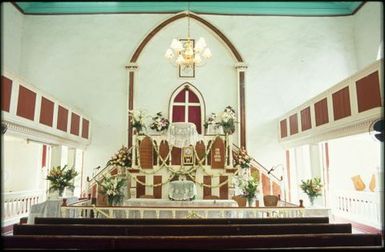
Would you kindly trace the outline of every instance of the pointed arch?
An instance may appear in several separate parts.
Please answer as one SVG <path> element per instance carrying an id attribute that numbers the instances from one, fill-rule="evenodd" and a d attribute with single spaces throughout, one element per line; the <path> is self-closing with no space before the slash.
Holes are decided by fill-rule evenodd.
<path id="1" fill-rule="evenodd" d="M 131 58 L 130 63 L 136 63 L 141 53 L 150 40 L 160 31 L 165 27 L 171 23 L 177 20 L 188 16 L 196 20 L 204 25 L 214 32 L 226 45 L 231 52 L 234 57 L 239 63 L 243 62 L 243 59 L 238 51 L 227 37 L 216 27 L 206 20 L 190 12 L 190 13 L 186 12 L 182 12 L 164 21 L 156 27 L 148 34 L 135 51 Z"/>
<path id="2" fill-rule="evenodd" d="M 236 61 L 237 61 L 235 65 L 237 70 L 238 79 L 237 83 L 239 87 L 238 89 L 239 93 L 239 100 L 240 132 L 240 146 L 246 147 L 246 126 L 245 86 L 245 69 L 247 68 L 242 57 L 238 51 L 228 38 L 217 28 L 213 24 L 193 13 L 185 11 L 177 14 L 167 19 L 157 26 L 147 35 L 136 49 L 131 58 L 129 64 L 125 67 L 129 70 L 128 87 L 129 91 L 128 104 L 128 110 L 134 110 L 134 83 L 135 75 L 134 73 L 138 67 L 136 63 L 144 48 L 158 32 L 173 22 L 180 19 L 189 17 L 194 19 L 202 24 L 216 34 L 219 39 L 222 40 L 233 56 Z M 132 146 L 132 128 L 128 127 L 128 146 Z M 130 118 L 128 115 L 128 125 L 130 125 Z"/>

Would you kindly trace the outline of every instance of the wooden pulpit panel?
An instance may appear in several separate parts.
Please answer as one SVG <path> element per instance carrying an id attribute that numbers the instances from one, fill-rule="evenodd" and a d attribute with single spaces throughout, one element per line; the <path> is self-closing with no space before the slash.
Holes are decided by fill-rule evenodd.
<path id="1" fill-rule="evenodd" d="M 220 199 L 228 199 L 228 183 L 226 183 L 220 187 L 219 188 L 219 195 Z M 228 176 L 220 176 L 219 184 L 220 182 L 220 184 L 226 182 L 224 181 L 228 180 Z"/>
<path id="2" fill-rule="evenodd" d="M 204 186 L 203 189 L 203 198 L 205 198 L 205 196 L 211 196 L 211 187 L 208 187 Z M 211 176 L 204 176 L 203 179 L 203 184 L 210 186 L 211 186 Z"/>
<path id="3" fill-rule="evenodd" d="M 220 169 L 225 167 L 225 145 L 223 140 L 219 137 L 217 137 L 214 142 L 211 149 L 211 156 L 210 154 L 211 160 L 211 168 L 216 169 Z"/>
<path id="4" fill-rule="evenodd" d="M 152 141 L 150 137 L 147 136 L 141 141 L 139 149 L 140 155 L 140 164 L 141 168 L 146 169 L 152 169 L 153 167 L 153 148 Z"/>
<path id="5" fill-rule="evenodd" d="M 203 166 L 205 164 L 204 160 L 201 159 L 205 156 L 205 146 L 203 141 L 200 141 L 199 143 L 198 141 L 195 147 L 195 151 L 196 149 L 197 156 L 199 159 L 200 160 L 202 160 L 202 164 Z M 196 164 L 198 164 L 198 160 L 196 159 Z"/>
<path id="6" fill-rule="evenodd" d="M 163 198 L 162 197 L 162 185 L 154 187 L 153 188 L 153 192 L 154 198 L 159 199 Z M 162 175 L 154 175 L 153 180 L 153 184 L 156 185 L 162 183 Z"/>
<path id="7" fill-rule="evenodd" d="M 181 163 L 181 148 L 173 147 L 171 155 L 172 157 L 172 165 L 180 165 Z"/>
<path id="8" fill-rule="evenodd" d="M 140 198 L 143 195 L 145 195 L 145 185 L 140 184 L 142 183 L 136 182 L 136 198 Z M 136 176 L 137 180 L 143 183 L 144 184 L 145 184 L 146 178 L 145 176 Z"/>
<path id="9" fill-rule="evenodd" d="M 159 147 L 159 154 L 162 159 L 163 159 L 164 161 L 167 156 L 169 152 L 169 146 L 167 141 L 163 140 L 162 140 Z M 168 161 L 167 159 L 166 164 L 169 164 L 169 160 Z"/>
<path id="10" fill-rule="evenodd" d="M 269 177 L 264 174 L 262 174 L 262 185 L 263 195 L 270 195 L 271 193 L 270 186 L 270 182 L 271 184 Z"/>
<path id="11" fill-rule="evenodd" d="M 272 182 L 272 184 L 273 194 L 279 196 L 277 195 L 281 195 L 281 190 L 280 185 L 275 182 Z"/>

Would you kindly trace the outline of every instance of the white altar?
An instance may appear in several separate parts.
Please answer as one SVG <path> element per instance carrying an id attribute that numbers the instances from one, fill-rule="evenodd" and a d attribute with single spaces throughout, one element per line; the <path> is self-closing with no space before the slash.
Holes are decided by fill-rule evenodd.
<path id="1" fill-rule="evenodd" d="M 176 201 L 161 199 L 144 199 L 132 198 L 125 201 L 125 206 L 131 207 L 131 209 L 128 213 L 128 218 L 187 218 L 190 216 L 200 216 L 206 218 L 218 218 L 222 217 L 232 218 L 235 213 L 230 210 L 223 212 L 221 208 L 238 207 L 238 204 L 233 200 L 202 200 L 180 201 Z M 179 210 L 176 208 L 182 208 Z M 185 209 L 190 208 L 192 209 Z"/>
<path id="2" fill-rule="evenodd" d="M 169 193 L 168 195 L 169 199 L 179 201 L 188 201 L 192 200 L 196 198 L 197 192 L 195 184 L 191 181 L 185 180 L 179 180 L 177 181 L 173 181 L 169 183 Z"/>

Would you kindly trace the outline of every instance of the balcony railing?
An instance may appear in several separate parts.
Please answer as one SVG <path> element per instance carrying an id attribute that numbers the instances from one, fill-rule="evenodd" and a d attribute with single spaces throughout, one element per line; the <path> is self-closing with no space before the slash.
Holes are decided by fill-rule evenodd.
<path id="1" fill-rule="evenodd" d="M 2 219 L 3 221 L 2 226 L 6 226 L 19 222 L 20 218 L 28 216 L 30 210 L 32 205 L 42 202 L 44 200 L 43 198 L 44 192 L 39 190 L 34 191 L 29 191 L 7 192 L 3 193 L 3 200 Z"/>
<path id="2" fill-rule="evenodd" d="M 381 196 L 380 192 L 370 192 L 348 191 L 335 191 L 333 194 L 333 199 L 332 210 L 333 214 L 343 217 L 347 219 L 372 226 L 377 228 L 381 228 L 383 221 L 381 217 L 382 212 L 381 209 L 380 196 Z"/>

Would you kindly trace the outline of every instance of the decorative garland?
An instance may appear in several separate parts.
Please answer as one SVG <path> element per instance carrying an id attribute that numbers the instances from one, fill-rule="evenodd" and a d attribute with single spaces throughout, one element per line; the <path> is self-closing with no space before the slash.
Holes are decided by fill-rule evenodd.
<path id="1" fill-rule="evenodd" d="M 149 187 L 156 187 L 164 185 L 170 182 L 172 178 L 178 175 L 186 175 L 195 183 L 202 187 L 215 188 L 221 187 L 229 182 L 229 178 L 217 185 L 209 185 L 196 181 L 195 176 L 190 174 L 197 171 L 197 167 L 202 169 L 203 173 L 214 178 L 222 176 L 220 173 L 215 174 L 209 173 L 206 169 L 203 164 L 204 160 L 208 158 L 208 155 L 213 145 L 214 141 L 210 141 L 210 143 L 205 150 L 203 157 L 200 159 L 197 153 L 196 148 L 193 148 L 194 154 L 198 163 L 196 168 L 195 163 L 188 171 L 184 171 L 185 166 L 181 165 L 181 171 L 175 171 L 171 166 L 166 164 L 167 161 L 169 161 L 172 152 L 173 146 L 169 146 L 169 151 L 166 157 L 163 159 L 159 152 L 159 149 L 157 145 L 155 140 L 148 135 L 144 135 L 151 138 L 152 145 L 160 161 L 159 168 L 151 171 L 147 171 L 142 168 L 140 164 L 140 152 L 138 151 L 138 147 L 135 148 L 135 152 L 137 153 L 136 157 L 138 161 L 138 167 L 140 172 L 145 175 L 153 175 L 157 173 L 165 167 L 171 174 L 167 180 L 163 182 L 156 184 L 149 185 L 140 181 L 134 176 L 131 174 L 129 174 L 131 178 L 132 176 L 136 182 L 144 186 Z M 228 137 L 229 136 L 225 135 L 225 143 L 226 141 L 225 149 L 225 162 L 227 161 L 228 155 Z M 139 140 L 140 139 L 136 138 L 136 146 L 140 146 L 139 145 Z M 239 170 L 237 170 L 234 175 L 238 174 Z M 219 135 L 218 133 L 214 139 L 216 139 Z"/>

